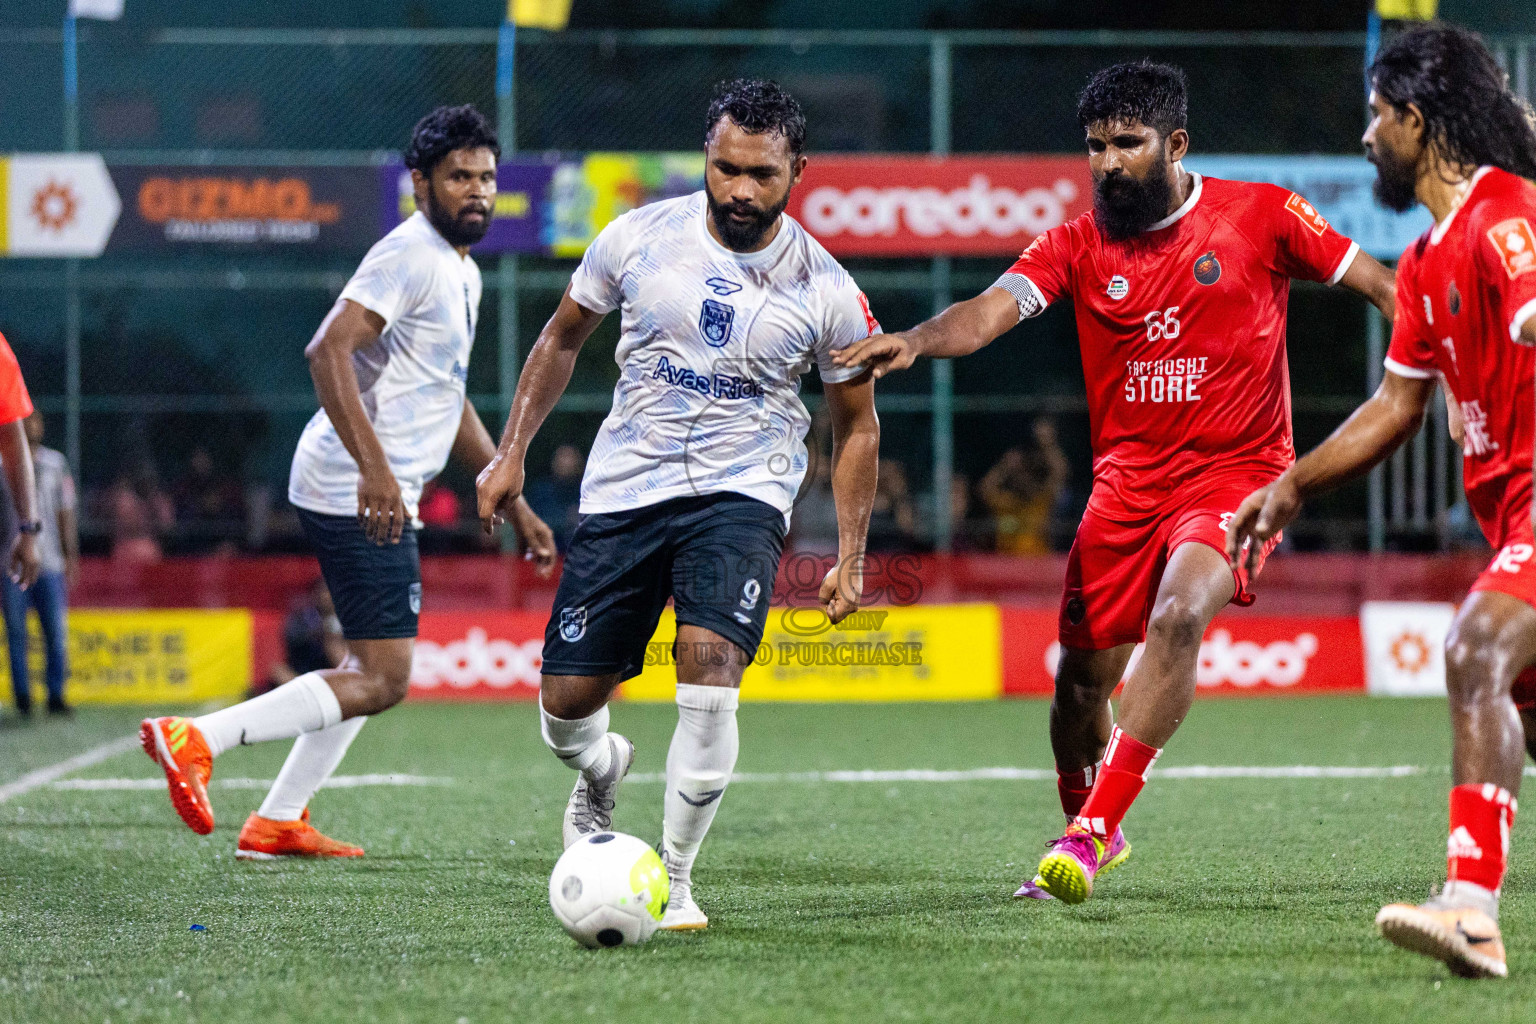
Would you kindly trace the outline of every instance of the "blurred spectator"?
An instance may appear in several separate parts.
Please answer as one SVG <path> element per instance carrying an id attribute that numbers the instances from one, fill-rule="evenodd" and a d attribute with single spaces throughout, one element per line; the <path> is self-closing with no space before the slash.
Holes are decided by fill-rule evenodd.
<path id="1" fill-rule="evenodd" d="M 242 533 L 246 524 L 246 497 L 239 481 L 232 476 L 220 477 L 212 453 L 202 444 L 193 448 L 187 463 L 187 469 L 171 494 L 177 520 L 190 536 L 194 550 L 205 551 Z"/>
<path id="2" fill-rule="evenodd" d="M 974 515 L 971 482 L 965 474 L 955 473 L 951 477 L 950 498 L 950 515 L 953 550 L 959 552 L 973 552 L 987 550 L 990 546 L 992 538 L 991 522 L 986 517 Z"/>
<path id="3" fill-rule="evenodd" d="M 425 528 L 420 532 L 418 542 L 422 552 L 429 554 L 445 554 L 453 550 L 456 530 L 460 521 L 461 503 L 457 494 L 439 481 L 433 480 L 424 487 L 418 505 L 418 517 Z"/>
<path id="4" fill-rule="evenodd" d="M 418 516 L 426 526 L 450 530 L 458 525 L 460 517 L 460 500 L 454 492 L 437 481 L 432 481 L 425 486 L 419 501 Z"/>
<path id="5" fill-rule="evenodd" d="M 36 539 L 41 566 L 36 583 L 28 590 L 21 589 L 7 573 L 0 573 L 0 580 L 13 690 L 17 711 L 24 717 L 31 715 L 31 694 L 27 613 L 29 606 L 37 611 L 45 646 L 45 676 L 48 714 L 67 714 L 71 711 L 65 700 L 65 685 L 68 673 L 67 612 L 68 592 L 78 576 L 79 556 L 75 485 L 65 458 L 60 452 L 42 445 L 44 426 L 41 413 L 33 411 L 24 422 L 33 461 L 37 495 L 36 512 L 42 528 Z"/>
<path id="6" fill-rule="evenodd" d="M 127 562 L 146 563 L 159 561 L 162 556 L 161 537 L 175 527 L 175 505 L 161 488 L 153 463 L 143 458 L 131 467 L 122 471 L 103 497 L 104 514 L 110 525 L 112 544 L 111 554 L 114 559 Z"/>
<path id="7" fill-rule="evenodd" d="M 870 551 L 915 551 L 923 549 L 916 531 L 916 517 L 904 466 L 894 459 L 881 459 L 878 468 L 879 477 L 869 526 L 868 547 Z"/>
<path id="8" fill-rule="evenodd" d="M 547 523 L 554 534 L 558 550 L 564 553 L 579 520 L 580 488 L 585 461 L 577 448 L 566 443 L 556 448 L 552 456 L 550 476 L 534 479 L 525 486 L 525 496 L 531 509 Z"/>
<path id="9" fill-rule="evenodd" d="M 348 651 L 331 597 L 323 579 L 317 578 L 303 595 L 294 602 L 284 623 L 283 631 L 285 659 L 271 666 L 265 683 L 252 688 L 258 693 L 280 686 L 305 673 L 338 667 L 347 656 Z"/>
<path id="10" fill-rule="evenodd" d="M 995 517 L 996 551 L 1016 555 L 1037 555 L 1051 552 L 1051 514 L 1064 490 L 1070 467 L 1058 441 L 1054 419 L 1039 416 L 1033 423 L 1033 444 L 1028 451 L 1017 447 L 1008 450 L 982 479 L 978 488 L 981 498 Z"/>

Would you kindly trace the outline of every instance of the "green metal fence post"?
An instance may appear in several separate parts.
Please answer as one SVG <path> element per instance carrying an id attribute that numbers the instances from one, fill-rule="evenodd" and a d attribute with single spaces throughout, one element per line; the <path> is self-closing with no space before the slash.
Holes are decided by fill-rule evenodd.
<path id="1" fill-rule="evenodd" d="M 948 359 L 933 360 L 931 381 L 933 462 L 932 481 L 935 549 L 944 553 L 952 550 L 954 528 L 949 497 L 952 489 L 954 429 L 953 416 L 953 367 Z M 951 143 L 952 63 L 951 41 L 947 35 L 935 34 L 930 41 L 930 150 L 936 156 L 948 155 Z M 932 258 L 930 274 L 933 311 L 936 315 L 952 302 L 951 259 L 947 255 Z"/>
<path id="2" fill-rule="evenodd" d="M 501 425 L 510 411 L 520 371 L 519 345 L 520 323 L 518 257 L 517 253 L 503 253 L 498 260 L 498 412 L 493 433 L 499 440 Z M 515 74 L 516 29 L 511 20 L 502 23 L 498 36 L 497 73 L 497 125 L 504 158 L 517 152 L 517 134 Z M 502 530 L 501 537 L 503 550 L 516 550 L 517 541 L 511 530 Z"/>

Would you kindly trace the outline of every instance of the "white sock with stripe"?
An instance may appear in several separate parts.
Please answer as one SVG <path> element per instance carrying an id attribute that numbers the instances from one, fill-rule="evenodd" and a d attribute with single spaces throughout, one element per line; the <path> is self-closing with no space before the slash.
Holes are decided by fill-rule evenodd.
<path id="1" fill-rule="evenodd" d="M 663 845 L 674 880 L 690 881 L 692 864 L 715 815 L 734 768 L 739 750 L 739 736 L 736 718 L 739 690 L 727 687 L 679 684 L 677 688 L 678 722 L 668 753 L 664 804 Z"/>
<path id="2" fill-rule="evenodd" d="M 555 717 L 544 710 L 541 702 L 540 709 L 541 731 L 546 744 L 568 766 L 583 773 L 589 779 L 601 779 L 612 766 L 612 745 L 607 739 L 610 716 L 606 705 L 584 718 L 567 720 Z"/>
<path id="3" fill-rule="evenodd" d="M 337 724 L 342 720 L 340 705 L 333 691 L 320 674 L 312 671 L 257 697 L 225 709 L 192 719 L 202 733 L 213 757 L 233 747 L 281 739 L 290 739 Z"/>
<path id="4" fill-rule="evenodd" d="M 299 736 L 269 792 L 257 812 L 261 817 L 278 821 L 298 821 L 311 798 L 337 768 L 358 733 L 367 720 L 367 716 L 357 716 L 326 728 Z"/>

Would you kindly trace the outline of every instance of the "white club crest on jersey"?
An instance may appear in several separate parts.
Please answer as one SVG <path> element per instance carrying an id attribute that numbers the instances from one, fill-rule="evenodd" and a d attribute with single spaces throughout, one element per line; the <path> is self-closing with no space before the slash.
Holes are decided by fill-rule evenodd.
<path id="1" fill-rule="evenodd" d="M 1106 291 L 1107 296 L 1112 300 L 1117 301 L 1126 297 L 1129 290 L 1128 280 L 1123 275 L 1114 275 L 1109 282 Z"/>

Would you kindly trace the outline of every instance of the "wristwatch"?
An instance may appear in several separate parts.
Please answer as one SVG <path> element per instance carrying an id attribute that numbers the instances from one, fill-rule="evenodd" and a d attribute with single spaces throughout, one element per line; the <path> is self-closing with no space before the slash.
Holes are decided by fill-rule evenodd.
<path id="1" fill-rule="evenodd" d="M 43 529 L 43 524 L 41 520 L 33 520 L 18 524 L 18 532 L 25 535 L 37 535 L 41 533 Z"/>

